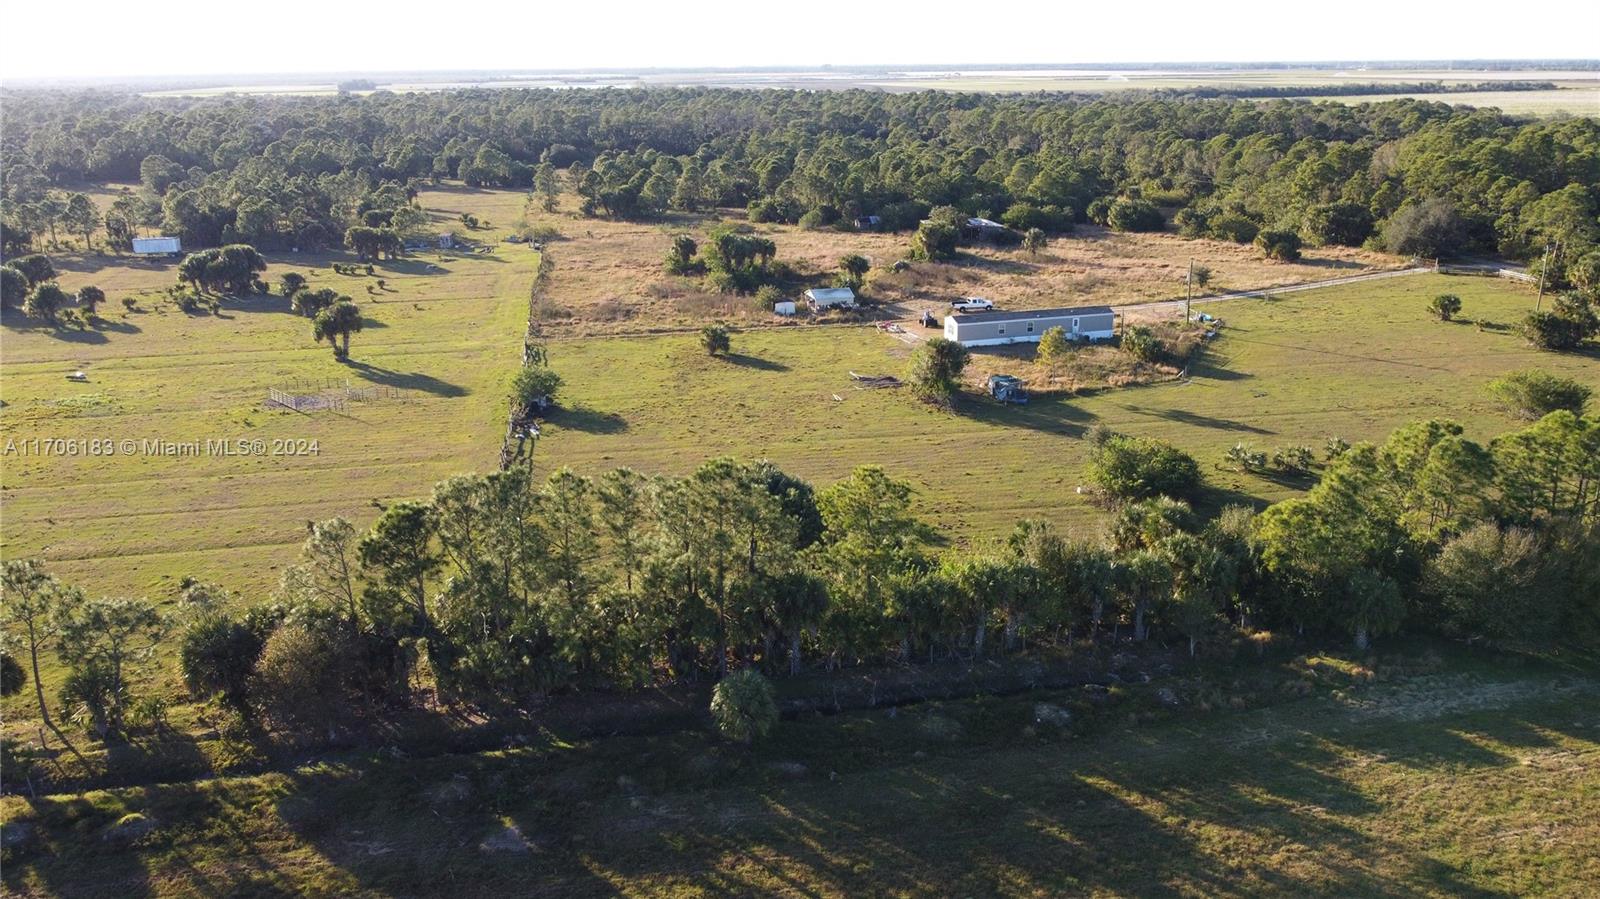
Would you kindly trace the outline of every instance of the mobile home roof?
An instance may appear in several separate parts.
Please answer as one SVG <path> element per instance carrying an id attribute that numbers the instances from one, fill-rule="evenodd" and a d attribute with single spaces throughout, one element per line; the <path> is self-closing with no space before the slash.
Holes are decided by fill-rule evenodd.
<path id="1" fill-rule="evenodd" d="M 1108 306 L 1086 306 L 1036 310 L 960 314 L 948 316 L 957 323 L 984 322 L 1005 322 L 1060 318 L 1070 316 L 1079 316 L 1112 314 L 1113 310 Z"/>

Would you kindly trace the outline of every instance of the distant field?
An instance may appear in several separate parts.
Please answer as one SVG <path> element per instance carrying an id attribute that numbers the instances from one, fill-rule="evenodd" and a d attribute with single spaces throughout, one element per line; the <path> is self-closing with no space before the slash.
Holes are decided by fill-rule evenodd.
<path id="1" fill-rule="evenodd" d="M 530 74 L 476 79 L 463 75 L 440 79 L 416 73 L 378 85 L 383 91 L 420 92 L 481 87 L 506 89 L 698 86 L 744 88 L 786 88 L 815 90 L 864 88 L 895 91 L 936 90 L 983 92 L 1063 91 L 1097 93 L 1142 89 L 1285 87 L 1411 82 L 1475 83 L 1513 80 L 1554 81 L 1561 89 L 1552 91 L 1356 96 L 1313 98 L 1345 103 L 1380 101 L 1408 96 L 1460 105 L 1496 107 L 1508 113 L 1542 115 L 1600 115 L 1600 73 L 1577 71 L 1342 69 L 1084 69 L 1042 66 L 1022 68 L 866 70 L 849 69 L 774 71 L 719 70 L 670 72 Z M 230 93 L 298 95 L 335 93 L 333 82 L 271 84 L 242 82 L 151 91 L 151 96 L 210 96 Z"/>
<path id="2" fill-rule="evenodd" d="M 1330 435 L 1353 441 L 1380 438 L 1399 424 L 1431 417 L 1454 418 L 1480 440 L 1516 426 L 1483 395 L 1483 384 L 1503 371 L 1536 365 L 1600 386 L 1600 368 L 1591 359 L 1538 353 L 1513 334 L 1431 320 L 1424 305 L 1437 292 L 1460 293 L 1468 316 L 1508 324 L 1532 308 L 1531 291 L 1492 279 L 1422 275 L 1284 295 L 1282 299 L 1226 301 L 1207 308 L 1229 325 L 1189 382 L 1109 391 L 1084 397 L 1039 399 L 1020 409 L 969 397 L 954 416 L 926 410 L 901 390 L 854 390 L 848 371 L 903 373 L 910 347 L 869 327 L 769 330 L 735 334 L 731 360 L 708 359 L 692 335 L 555 341 L 551 362 L 567 381 L 564 404 L 537 448 L 540 468 L 568 464 L 589 472 L 624 464 L 647 471 L 685 471 L 709 455 L 765 456 L 807 478 L 828 483 L 863 463 L 880 464 L 919 487 L 919 507 L 961 542 L 999 537 L 1020 517 L 1044 517 L 1092 531 L 1100 514 L 1078 491 L 1085 459 L 1084 430 L 1094 424 L 1170 440 L 1199 457 L 1222 498 L 1271 501 L 1305 487 L 1214 470 L 1227 448 L 1242 441 L 1263 449 L 1304 444 L 1319 449 Z"/>
<path id="3" fill-rule="evenodd" d="M 747 749 L 715 739 L 695 723 L 659 735 L 590 737 L 535 728 L 529 745 L 475 754 L 401 757 L 387 750 L 329 755 L 281 772 L 0 802 L 0 816 L 30 833 L 5 850 L 4 887 L 13 896 L 252 895 L 816 896 L 1587 896 L 1600 874 L 1600 726 L 1593 673 L 1459 652 L 1452 658 L 1383 649 L 1358 661 L 1331 655 L 1114 687 L 1103 701 L 1077 688 L 784 720 L 769 739 Z M 129 812 L 143 815 L 153 829 L 131 845 L 101 836 Z M 1170 689 L 1178 708 L 1158 704 L 1155 690 Z"/>

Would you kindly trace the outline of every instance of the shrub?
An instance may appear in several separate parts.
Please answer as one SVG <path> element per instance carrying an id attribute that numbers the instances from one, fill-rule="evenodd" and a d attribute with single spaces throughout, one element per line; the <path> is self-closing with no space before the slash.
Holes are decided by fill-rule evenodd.
<path id="1" fill-rule="evenodd" d="M 1071 344 L 1061 326 L 1054 326 L 1046 330 L 1041 336 L 1036 356 L 1038 363 L 1051 364 L 1064 360 L 1071 352 Z"/>
<path id="2" fill-rule="evenodd" d="M 942 222 L 928 221 L 919 225 L 911 240 L 911 255 L 913 259 L 933 261 L 951 259 L 956 255 L 959 234 L 955 227 Z"/>
<path id="3" fill-rule="evenodd" d="M 1171 445 L 1155 439 L 1113 434 L 1091 449 L 1089 468 L 1090 479 L 1112 496 L 1125 500 L 1137 500 L 1157 495 L 1184 498 L 1194 493 L 1202 483 L 1198 465 L 1192 457 Z"/>
<path id="4" fill-rule="evenodd" d="M 1489 383 L 1486 390 L 1510 413 L 1528 419 L 1538 419 L 1552 412 L 1565 410 L 1581 417 L 1592 394 L 1591 388 L 1577 381 L 1536 370 L 1525 370 L 1510 373 Z"/>
<path id="5" fill-rule="evenodd" d="M 231 707 L 244 711 L 247 685 L 262 651 L 264 642 L 261 636 L 241 622 L 221 613 L 212 612 L 203 615 L 190 624 L 182 636 L 179 651 L 180 670 L 189 691 L 198 698 L 220 695 Z"/>
<path id="6" fill-rule="evenodd" d="M 768 734 L 777 723 L 779 716 L 775 693 L 767 679 L 754 669 L 744 669 L 721 680 L 714 689 L 710 709 L 718 731 L 726 738 L 747 744 Z"/>
<path id="7" fill-rule="evenodd" d="M 513 378 L 511 396 L 514 406 L 524 408 L 542 405 L 552 400 L 562 383 L 561 377 L 551 369 L 542 365 L 525 365 Z"/>
<path id="8" fill-rule="evenodd" d="M 1142 325 L 1135 325 L 1124 328 L 1120 343 L 1123 350 L 1137 360 L 1144 362 L 1154 362 L 1160 359 L 1163 351 L 1161 341 L 1150 327 Z"/>
<path id="9" fill-rule="evenodd" d="M 714 356 L 726 354 L 730 351 L 731 341 L 728 329 L 720 323 L 713 323 L 705 326 L 701 329 L 700 336 L 701 345 L 709 355 Z"/>
<path id="10" fill-rule="evenodd" d="M 1257 234 L 1254 242 L 1267 258 L 1281 261 L 1292 262 L 1301 258 L 1302 240 L 1294 231 L 1280 230 L 1266 230 Z"/>
<path id="11" fill-rule="evenodd" d="M 1533 312 L 1524 319 L 1520 329 L 1530 344 L 1542 349 L 1562 351 L 1576 349 L 1590 334 L 1581 321 L 1552 312 Z"/>
<path id="12" fill-rule="evenodd" d="M 1226 454 L 1226 460 L 1237 469 L 1243 471 L 1261 471 L 1265 469 L 1267 460 L 1265 453 L 1257 450 L 1244 443 L 1237 443 Z"/>
<path id="13" fill-rule="evenodd" d="M 756 290 L 754 297 L 755 301 L 760 308 L 771 311 L 777 303 L 783 300 L 783 292 L 774 285 L 764 285 Z"/>
<path id="14" fill-rule="evenodd" d="M 314 737 L 333 736 L 352 711 L 351 691 L 354 675 L 351 660 L 356 653 L 344 622 L 323 614 L 302 614 L 279 627 L 266 641 L 248 687 L 249 700 L 266 723 L 282 732 Z"/>
<path id="15" fill-rule="evenodd" d="M 1236 214 L 1227 214 L 1210 221 L 1210 231 L 1213 237 L 1242 244 L 1249 243 L 1255 239 L 1260 229 L 1256 222 L 1242 215 Z"/>
<path id="16" fill-rule="evenodd" d="M 958 389 L 960 377 L 970 357 L 969 351 L 960 344 L 941 337 L 934 337 L 923 343 L 913 352 L 908 379 L 913 390 L 921 399 L 941 405 L 949 405 L 953 400 Z"/>
<path id="17" fill-rule="evenodd" d="M 1386 223 L 1382 232 L 1383 245 L 1390 251 L 1398 254 L 1434 258 L 1456 255 L 1465 245 L 1467 238 L 1466 225 L 1449 200 L 1438 198 L 1402 207 Z"/>
<path id="18" fill-rule="evenodd" d="M 1450 321 L 1462 310 L 1462 302 L 1459 296 L 1451 294 L 1440 294 L 1430 300 L 1428 309 L 1442 321 Z"/>
<path id="19" fill-rule="evenodd" d="M 1165 222 L 1158 208 L 1152 203 L 1145 200 L 1122 198 L 1112 203 L 1106 215 L 1106 224 L 1114 230 L 1126 232 L 1149 232 L 1163 230 Z"/>
<path id="20" fill-rule="evenodd" d="M 21 692 L 27 681 L 26 671 L 23 667 L 14 657 L 4 650 L 0 650 L 0 696 L 10 696 Z"/>

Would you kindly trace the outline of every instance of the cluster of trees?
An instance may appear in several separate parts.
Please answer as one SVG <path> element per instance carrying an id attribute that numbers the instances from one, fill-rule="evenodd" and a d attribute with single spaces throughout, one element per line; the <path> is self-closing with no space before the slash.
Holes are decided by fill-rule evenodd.
<path id="1" fill-rule="evenodd" d="M 25 315 L 52 324 L 60 324 L 64 316 L 81 316 L 80 322 L 94 319 L 99 305 L 106 300 L 104 290 L 88 284 L 71 295 L 55 281 L 56 273 L 53 262 L 44 254 L 29 254 L 6 262 L 0 269 L 0 306 L 20 309 Z M 66 308 L 75 300 L 81 313 Z"/>
<path id="2" fill-rule="evenodd" d="M 202 292 L 219 293 L 238 296 L 266 292 L 266 286 L 258 276 L 268 268 L 266 261 L 253 246 L 246 244 L 231 244 L 222 247 L 207 249 L 187 255 L 178 266 L 177 280 Z"/>
<path id="3" fill-rule="evenodd" d="M 793 271 L 785 264 L 775 262 L 777 247 L 773 240 L 737 227 L 724 225 L 713 229 L 707 236 L 703 247 L 688 235 L 678 235 L 673 238 L 664 262 L 667 273 L 681 276 L 706 275 L 711 287 L 725 293 L 752 294 L 793 278 Z"/>
<path id="4" fill-rule="evenodd" d="M 5 615 L 36 673 L 38 654 L 52 644 L 71 673 L 60 697 L 74 717 L 106 737 L 124 729 L 139 666 L 160 634 L 181 625 L 180 661 L 189 689 L 275 731 L 320 737 L 408 703 L 423 670 L 444 697 L 493 712 L 568 688 L 622 690 L 748 668 L 779 676 L 815 666 L 982 657 L 1040 642 L 1115 637 L 1178 639 L 1194 650 L 1232 627 L 1346 634 L 1359 644 L 1402 627 L 1526 644 L 1592 640 L 1600 631 L 1600 423 L 1563 411 L 1481 446 L 1449 422 L 1427 421 L 1401 428 L 1381 443 L 1342 447 L 1311 492 L 1257 512 L 1230 506 L 1208 521 L 1180 497 L 1198 483 L 1192 460 L 1156 441 L 1098 434 L 1091 476 L 1121 488 L 1104 536 L 1075 537 L 1040 521 L 1023 521 L 1002 541 L 963 552 L 939 547 L 934 530 L 915 514 L 912 487 L 869 465 L 821 491 L 769 464 L 714 459 L 685 477 L 648 477 L 624 468 L 590 478 L 563 469 L 538 482 L 523 468 L 443 480 L 427 500 L 391 503 L 365 534 L 340 518 L 316 523 L 271 602 L 233 613 L 213 586 L 189 584 L 175 620 L 136 600 L 89 600 L 25 561 L 5 567 Z M 739 739 L 760 732 L 764 686 L 747 677 L 719 692 L 718 723 Z M 46 697 L 38 687 L 41 715 L 54 726 Z"/>
<path id="5" fill-rule="evenodd" d="M 1088 218 L 1126 229 L 1159 228 L 1168 209 L 1182 232 L 1250 242 L 1263 230 L 1297 233 L 1307 244 L 1380 242 L 1398 252 L 1437 257 L 1486 250 L 1532 259 L 1551 247 L 1561 274 L 1600 239 L 1600 124 L 1590 117 L 1537 121 L 1410 98 L 1359 106 L 1169 97 L 1134 92 L 1114 97 L 683 90 L 591 92 L 504 91 L 300 98 L 153 99 L 105 92 L 8 92 L 8 130 L 0 139 L 7 250 L 14 253 L 65 221 L 61 184 L 85 181 L 140 181 L 105 217 L 106 233 L 132 234 L 129 225 L 157 225 L 199 247 L 241 241 L 260 246 L 334 247 L 351 225 L 408 229 L 419 219 L 407 196 L 421 178 L 456 177 L 473 184 L 531 188 L 554 209 L 563 176 L 588 213 L 628 218 L 717 207 L 748 207 L 753 220 L 848 226 L 860 215 L 877 215 L 885 229 L 911 229 L 940 205 L 1048 232 Z"/>

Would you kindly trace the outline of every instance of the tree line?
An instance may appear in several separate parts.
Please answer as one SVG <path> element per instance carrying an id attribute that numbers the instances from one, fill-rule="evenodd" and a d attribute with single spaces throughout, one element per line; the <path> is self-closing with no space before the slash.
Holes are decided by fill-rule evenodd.
<path id="1" fill-rule="evenodd" d="M 408 705 L 423 681 L 447 701 L 490 711 L 515 709 L 553 691 L 622 691 L 751 669 L 777 676 L 845 666 L 970 659 L 1074 640 L 1174 640 L 1194 654 L 1230 630 L 1268 629 L 1368 641 L 1402 629 L 1548 647 L 1600 636 L 1600 419 L 1562 410 L 1483 446 L 1451 422 L 1427 421 L 1400 428 L 1381 443 L 1332 443 L 1319 482 L 1306 495 L 1264 509 L 1230 505 L 1208 519 L 1190 502 L 1206 498 L 1194 460 L 1158 441 L 1097 430 L 1088 476 L 1114 511 L 1103 534 L 1066 533 L 1041 520 L 1022 520 L 1003 541 L 951 550 L 916 512 L 913 486 L 869 465 L 820 490 L 767 462 L 712 459 L 685 477 L 649 476 L 624 468 L 589 477 L 562 468 L 539 480 L 524 468 L 446 479 L 426 499 L 391 503 L 365 533 L 341 518 L 309 524 L 301 554 L 269 601 L 233 599 L 211 584 L 186 583 L 176 616 L 163 616 L 144 600 L 90 599 L 29 561 L 7 562 L 4 584 L 11 653 L 27 654 L 44 720 L 55 722 L 37 678 L 38 655 L 52 646 L 70 673 L 58 698 L 66 716 L 107 737 L 123 732 L 141 701 L 136 685 L 158 642 L 177 632 L 181 672 L 195 698 L 213 698 L 245 720 L 279 733 L 321 737 Z"/>
<path id="2" fill-rule="evenodd" d="M 458 178 L 474 185 L 529 188 L 552 210 L 564 188 L 576 192 L 586 213 L 634 219 L 676 210 L 746 207 L 752 219 L 850 228 L 860 216 L 878 216 L 878 228 L 911 229 L 935 206 L 1057 230 L 1090 219 L 1133 228 L 1159 227 L 1167 219 L 1184 232 L 1250 242 L 1261 232 L 1292 233 L 1309 245 L 1377 243 L 1396 252 L 1433 257 L 1484 251 L 1551 263 L 1557 281 L 1600 240 L 1600 122 L 1588 117 L 1537 121 L 1410 98 L 1363 105 L 1162 97 L 1138 92 L 1092 99 L 1056 94 L 1017 96 L 675 89 L 644 91 L 504 91 L 295 98 L 160 99 L 101 92 L 7 91 L 8 129 L 0 138 L 6 206 L 4 241 L 13 254 L 69 222 L 65 185 L 89 181 L 139 182 L 102 219 L 107 235 L 157 226 L 199 247 L 243 241 L 264 248 L 337 246 L 349 227 L 406 229 L 423 225 L 404 196 L 425 178 Z"/>

